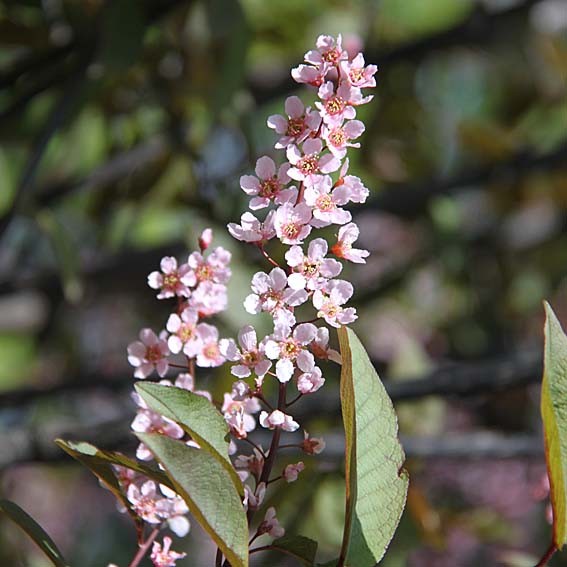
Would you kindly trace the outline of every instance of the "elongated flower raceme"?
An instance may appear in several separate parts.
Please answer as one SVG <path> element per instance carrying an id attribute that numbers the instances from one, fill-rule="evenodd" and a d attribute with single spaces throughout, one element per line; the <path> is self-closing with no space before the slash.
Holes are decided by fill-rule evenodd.
<path id="1" fill-rule="evenodd" d="M 160 300 L 171 301 L 173 308 L 160 332 L 142 329 L 139 339 L 128 346 L 128 359 L 138 380 L 158 375 L 161 385 L 186 389 L 213 402 L 211 393 L 196 388 L 196 368 L 214 368 L 228 362 L 237 379 L 221 401 L 216 402 L 232 434 L 230 449 L 235 470 L 245 483 L 243 506 L 247 509 L 250 528 L 255 511 L 261 508 L 270 484 L 277 481 L 288 483 L 298 480 L 305 463 L 294 460 L 273 473 L 281 436 L 302 428 L 291 413 L 293 404 L 303 396 L 312 395 L 325 385 L 322 363 L 340 363 L 340 355 L 329 346 L 329 329 L 356 321 L 356 310 L 348 305 L 354 291 L 353 285 L 341 277 L 343 262 L 364 263 L 369 251 L 353 247 L 360 233 L 347 208 L 350 203 L 363 203 L 370 192 L 358 177 L 348 174 L 348 151 L 359 148 L 364 125 L 357 117 L 357 108 L 373 99 L 361 89 L 375 86 L 376 66 L 365 64 L 362 53 L 351 59 L 343 48 L 341 37 L 319 36 L 315 49 L 306 53 L 304 63 L 291 71 L 296 82 L 316 87 L 317 99 L 310 107 L 295 95 L 286 99 L 283 114 L 268 117 L 267 126 L 276 131 L 275 155 L 258 158 L 254 173 L 241 177 L 240 186 L 249 198 L 249 211 L 243 213 L 239 223 L 230 223 L 227 230 L 235 239 L 256 247 L 267 261 L 267 269 L 254 274 L 244 307 L 250 315 L 265 313 L 271 317 L 274 330 L 262 338 L 251 323 L 240 329 L 237 340 L 222 337 L 210 318 L 227 308 L 227 284 L 230 278 L 230 253 L 222 247 L 211 248 L 214 234 L 207 228 L 199 238 L 199 250 L 191 253 L 184 263 L 172 257 L 163 258 L 159 269 L 149 274 L 148 283 Z M 189 532 L 188 509 L 181 496 L 139 473 L 116 466 L 117 477 L 133 512 L 154 528 L 150 558 L 156 567 L 174 566 L 184 555 L 171 550 L 172 540 L 167 536 L 159 543 L 155 529 L 167 528 L 181 538 Z M 198 449 L 199 445 L 176 422 L 153 411 L 136 392 L 133 397 L 139 411 L 132 423 L 133 432 L 161 434 L 176 439 Z M 268 507 L 251 540 L 261 536 L 280 537 L 284 534 L 273 507 Z M 246 439 L 259 426 L 271 432 L 272 439 L 268 450 L 250 440 L 254 452 L 239 452 L 244 446 L 234 441 Z M 323 440 L 303 431 L 303 441 L 293 445 L 306 455 L 317 455 L 326 448 Z M 271 257 L 269 248 L 276 244 L 286 247 L 282 265 Z M 155 456 L 142 442 L 137 449 L 137 459 L 151 462 Z M 269 402 L 266 386 L 272 380 L 278 391 L 277 401 Z M 324 236 L 331 231 L 335 236 L 330 243 Z"/>

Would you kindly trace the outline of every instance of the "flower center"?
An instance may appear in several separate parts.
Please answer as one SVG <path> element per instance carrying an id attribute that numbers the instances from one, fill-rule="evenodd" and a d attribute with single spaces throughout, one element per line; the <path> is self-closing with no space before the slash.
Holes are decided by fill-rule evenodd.
<path id="1" fill-rule="evenodd" d="M 297 238 L 300 233 L 301 229 L 300 225 L 296 223 L 288 223 L 282 226 L 282 232 L 287 239 L 293 239 Z"/>
<path id="2" fill-rule="evenodd" d="M 340 51 L 336 48 L 332 48 L 322 54 L 322 59 L 326 62 L 334 64 L 339 60 L 340 56 Z"/>
<path id="3" fill-rule="evenodd" d="M 325 104 L 325 109 L 329 115 L 336 115 L 341 113 L 344 109 L 346 105 L 345 100 L 338 96 L 334 96 L 328 100 Z"/>
<path id="4" fill-rule="evenodd" d="M 331 131 L 329 135 L 329 140 L 333 146 L 338 147 L 344 146 L 347 141 L 347 137 L 343 129 L 344 128 L 338 128 Z"/>
<path id="5" fill-rule="evenodd" d="M 182 324 L 177 334 L 182 342 L 185 343 L 192 339 L 195 334 L 195 329 L 193 325 L 186 324 Z"/>
<path id="6" fill-rule="evenodd" d="M 302 173 L 306 175 L 314 173 L 318 170 L 318 159 L 314 154 L 310 154 L 305 156 L 298 161 L 297 167 Z"/>
<path id="7" fill-rule="evenodd" d="M 174 289 L 178 285 L 180 280 L 178 275 L 175 271 L 174 273 L 168 274 L 164 276 L 163 281 L 163 287 L 169 289 Z"/>
<path id="8" fill-rule="evenodd" d="M 280 184 L 277 178 L 274 175 L 274 177 L 264 180 L 260 184 L 260 188 L 259 195 L 262 197 L 271 199 L 279 192 L 280 188 Z"/>
<path id="9" fill-rule="evenodd" d="M 159 361 L 163 358 L 161 350 L 158 344 L 146 347 L 145 359 L 151 363 L 155 363 Z"/>
<path id="10" fill-rule="evenodd" d="M 305 129 L 305 125 L 304 118 L 289 118 L 288 125 L 286 133 L 289 136 L 296 137 L 302 134 Z"/>
<path id="11" fill-rule="evenodd" d="M 316 276 L 319 270 L 319 262 L 312 261 L 308 260 L 306 260 L 303 264 L 302 268 L 302 272 L 304 276 L 311 277 Z"/>
<path id="12" fill-rule="evenodd" d="M 207 264 L 201 264 L 195 271 L 197 279 L 200 281 L 206 281 L 212 279 L 214 274 L 212 268 Z"/>
<path id="13" fill-rule="evenodd" d="M 364 75 L 363 68 L 352 68 L 349 73 L 349 76 L 351 80 L 351 82 L 356 83 L 360 81 L 364 78 Z"/>
<path id="14" fill-rule="evenodd" d="M 206 345 L 204 349 L 203 350 L 203 355 L 207 358 L 211 359 L 215 359 L 218 358 L 219 354 L 219 349 L 217 344 L 215 343 L 211 343 L 207 345 Z"/>
<path id="15" fill-rule="evenodd" d="M 282 357 L 288 359 L 295 359 L 299 353 L 300 349 L 298 345 L 294 340 L 290 338 L 285 341 L 281 346 L 280 351 Z"/>
<path id="16" fill-rule="evenodd" d="M 242 362 L 244 365 L 251 366 L 255 366 L 259 361 L 259 355 L 258 351 L 247 351 L 242 354 Z"/>
<path id="17" fill-rule="evenodd" d="M 323 212 L 329 212 L 335 209 L 336 206 L 332 199 L 331 195 L 325 194 L 318 197 L 316 201 L 316 205 L 319 210 Z"/>

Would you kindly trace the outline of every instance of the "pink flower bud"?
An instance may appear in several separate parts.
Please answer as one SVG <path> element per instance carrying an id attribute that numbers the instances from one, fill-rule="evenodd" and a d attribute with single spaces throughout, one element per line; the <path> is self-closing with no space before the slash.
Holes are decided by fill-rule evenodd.
<path id="1" fill-rule="evenodd" d="M 212 242 L 213 238 L 213 232 L 211 228 L 207 228 L 203 230 L 203 231 L 198 240 L 198 243 L 202 253 L 203 252 L 208 249 Z"/>
<path id="2" fill-rule="evenodd" d="M 285 467 L 282 475 L 286 481 L 286 482 L 290 483 L 295 482 L 298 478 L 300 472 L 304 470 L 304 463 L 300 461 L 299 463 L 293 464 L 288 465 Z"/>

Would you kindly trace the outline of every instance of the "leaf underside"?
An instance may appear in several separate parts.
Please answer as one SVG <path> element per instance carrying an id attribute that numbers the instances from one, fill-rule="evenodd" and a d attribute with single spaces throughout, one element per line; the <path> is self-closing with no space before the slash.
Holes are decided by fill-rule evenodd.
<path id="1" fill-rule="evenodd" d="M 232 567 L 248 567 L 248 525 L 241 499 L 228 472 L 216 458 L 207 451 L 190 447 L 184 443 L 162 435 L 137 433 L 138 437 L 152 452 L 165 469 L 174 486 L 174 490 L 184 499 L 194 517 L 220 548 Z"/>
<path id="2" fill-rule="evenodd" d="M 228 455 L 229 437 L 229 430 L 225 420 L 219 412 L 209 400 L 185 389 L 148 382 L 136 384 L 135 388 L 150 409 L 177 423 L 204 449 L 213 455 L 228 472 L 239 494 L 244 495 L 244 487 L 233 466 Z"/>
<path id="3" fill-rule="evenodd" d="M 365 350 L 355 333 L 350 329 L 341 327 L 338 331 L 342 360 L 341 385 L 341 404 L 345 429 L 346 513 L 344 536 L 338 567 L 372 567 L 382 559 L 398 525 L 405 506 L 409 481 L 408 473 L 403 469 L 405 456 L 398 438 L 398 424 L 392 403 Z"/>

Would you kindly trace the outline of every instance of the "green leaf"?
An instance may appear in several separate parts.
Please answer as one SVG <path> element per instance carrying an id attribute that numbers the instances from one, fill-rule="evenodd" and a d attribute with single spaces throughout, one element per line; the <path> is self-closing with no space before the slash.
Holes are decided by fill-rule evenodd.
<path id="1" fill-rule="evenodd" d="M 124 467 L 144 475 L 158 483 L 163 484 L 174 490 L 174 486 L 167 476 L 160 471 L 153 469 L 119 453 L 101 450 L 88 442 L 75 442 L 58 439 L 54 442 L 68 454 L 88 468 L 116 497 L 125 507 L 136 524 L 137 529 L 142 529 L 142 522 L 132 508 L 118 481 L 112 465 L 116 465 Z"/>
<path id="2" fill-rule="evenodd" d="M 137 433 L 138 437 L 152 452 L 163 466 L 174 485 L 174 490 L 183 497 L 192 514 L 220 548 L 232 567 L 248 567 L 248 525 L 241 499 L 226 468 L 209 452 L 188 446 L 184 443 L 162 435 Z"/>
<path id="3" fill-rule="evenodd" d="M 269 548 L 287 554 L 297 559 L 306 566 L 313 567 L 318 545 L 316 542 L 306 537 L 296 535 L 294 536 L 284 536 L 273 541 Z"/>
<path id="4" fill-rule="evenodd" d="M 200 446 L 212 454 L 222 465 L 230 475 L 240 495 L 244 495 L 243 485 L 234 468 L 228 455 L 229 435 L 229 429 L 223 417 L 208 399 L 184 389 L 147 382 L 135 384 L 136 390 L 146 403 L 150 409 L 178 423 Z"/>
<path id="5" fill-rule="evenodd" d="M 544 370 L 541 399 L 541 410 L 544 428 L 545 449 L 548 473 L 550 480 L 550 494 L 553 511 L 553 542 L 559 550 L 567 543 L 567 503 L 566 499 L 567 469 L 567 337 L 549 304 L 545 303 L 546 318 L 545 331 Z"/>
<path id="6" fill-rule="evenodd" d="M 4 512 L 12 521 L 19 525 L 40 548 L 56 567 L 69 567 L 69 565 L 65 560 L 59 549 L 50 537 L 37 522 L 15 503 L 7 500 L 0 500 L 0 511 Z"/>
<path id="7" fill-rule="evenodd" d="M 337 567 L 372 567 L 381 560 L 396 530 L 405 505 L 409 480 L 407 472 L 402 468 L 405 457 L 397 436 L 398 426 L 393 406 L 364 348 L 352 330 L 342 327 L 338 331 L 342 357 L 341 388 L 341 402 L 345 432 L 346 451 L 345 458 L 346 480 L 346 516 L 342 548 Z"/>

